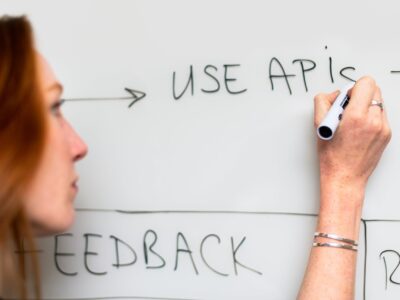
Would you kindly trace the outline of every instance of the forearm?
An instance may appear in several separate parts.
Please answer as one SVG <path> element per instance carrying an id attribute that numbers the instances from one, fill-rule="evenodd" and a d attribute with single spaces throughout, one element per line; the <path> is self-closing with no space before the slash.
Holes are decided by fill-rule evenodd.
<path id="1" fill-rule="evenodd" d="M 321 188 L 319 216 L 316 231 L 335 235 L 352 240 L 358 240 L 361 218 L 362 207 L 366 183 L 377 165 L 382 154 L 391 137 L 391 130 L 382 106 L 376 106 L 375 102 L 383 103 L 382 96 L 379 88 L 371 77 L 362 77 L 348 93 L 350 100 L 342 117 L 334 138 L 328 141 L 318 139 L 318 152 L 320 171 L 320 180 Z M 298 296 L 298 300 L 329 299 L 349 300 L 354 298 L 354 292 L 357 254 L 355 250 L 342 249 L 354 243 L 350 242 L 333 249 L 333 245 L 318 245 L 312 248 L 305 276 Z M 315 108 L 314 117 L 314 122 L 316 129 L 334 103 L 339 93 L 335 92 L 328 94 L 318 94 L 314 99 Z M 328 243 L 337 242 L 333 239 L 326 239 L 317 237 L 316 242 Z"/>
<path id="2" fill-rule="evenodd" d="M 299 300 L 308 299 L 354 299 L 354 293 L 357 252 L 352 250 L 324 247 L 313 247 L 310 255 L 309 262 L 304 280 L 298 296 Z M 316 231 L 326 233 L 335 234 L 353 240 L 358 240 L 362 206 L 361 204 L 364 197 L 364 188 L 360 185 L 353 185 L 348 184 L 344 185 L 334 184 L 321 180 L 321 206 Z M 317 238 L 317 242 L 336 242 L 331 240 L 322 238 Z"/>

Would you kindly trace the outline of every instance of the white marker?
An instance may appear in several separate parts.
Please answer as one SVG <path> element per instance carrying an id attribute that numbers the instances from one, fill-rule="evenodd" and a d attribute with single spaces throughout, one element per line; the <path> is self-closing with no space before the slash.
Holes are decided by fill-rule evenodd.
<path id="1" fill-rule="evenodd" d="M 342 117 L 342 114 L 345 108 L 348 104 L 350 99 L 347 93 L 354 85 L 354 83 L 348 85 L 343 89 L 341 91 L 323 120 L 319 125 L 317 129 L 317 133 L 319 137 L 324 140 L 328 140 L 332 139 Z"/>

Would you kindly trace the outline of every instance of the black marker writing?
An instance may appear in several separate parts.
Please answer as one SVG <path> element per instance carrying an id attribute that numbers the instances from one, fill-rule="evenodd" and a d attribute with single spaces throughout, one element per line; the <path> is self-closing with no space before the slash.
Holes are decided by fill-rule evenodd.
<path id="1" fill-rule="evenodd" d="M 25 244 L 23 239 L 21 239 L 20 242 L 20 250 L 15 251 L 16 254 L 22 255 L 34 253 L 43 253 L 43 250 L 31 249 L 27 249 L 25 248 Z M 30 243 L 29 243 L 32 248 L 34 245 Z"/>
<path id="2" fill-rule="evenodd" d="M 211 90 L 207 90 L 202 88 L 201 91 L 205 93 L 215 93 L 219 91 L 220 89 L 220 84 L 217 78 L 212 74 L 209 71 L 210 68 L 216 70 L 214 71 L 218 71 L 217 67 L 212 65 L 206 65 L 204 68 L 204 73 L 208 76 L 215 81 L 216 85 L 215 89 Z"/>
<path id="3" fill-rule="evenodd" d="M 124 90 L 129 93 L 130 97 L 105 97 L 75 98 L 69 98 L 63 99 L 64 101 L 69 102 L 73 102 L 92 101 L 90 102 L 97 101 L 114 101 L 123 100 L 127 100 L 131 101 L 127 108 L 130 108 L 137 102 L 143 99 L 146 95 L 144 92 L 137 90 L 125 87 Z"/>
<path id="4" fill-rule="evenodd" d="M 400 282 L 394 280 L 393 277 L 395 274 L 400 265 L 400 255 L 397 251 L 393 250 L 385 250 L 381 252 L 379 256 L 383 259 L 385 270 L 385 289 L 387 289 L 388 281 L 389 281 L 393 284 L 400 285 Z M 398 261 L 396 266 L 393 269 L 390 274 L 389 276 L 389 273 L 387 263 L 385 256 L 390 253 L 393 254 L 394 254 Z"/>
<path id="5" fill-rule="evenodd" d="M 190 84 L 191 90 L 191 94 L 193 97 L 194 93 L 194 86 L 193 71 L 193 67 L 194 66 L 190 65 L 190 68 L 188 80 L 184 89 L 178 96 L 176 93 L 176 73 L 174 70 L 173 75 L 173 81 L 172 85 L 173 93 L 173 97 L 175 100 L 179 100 L 185 93 L 189 86 Z"/>
<path id="6" fill-rule="evenodd" d="M 216 275 L 226 277 L 234 274 L 239 277 L 239 267 L 243 268 L 261 275 L 262 273 L 244 264 L 239 258 L 240 249 L 244 249 L 246 237 L 242 238 L 239 243 L 235 243 L 233 236 L 227 236 L 224 240 L 221 236 L 212 233 L 204 235 L 200 240 L 199 255 L 202 258 L 200 262 L 195 260 L 196 255 L 187 238 L 182 232 L 177 232 L 175 239 L 169 242 L 175 242 L 174 253 L 162 254 L 154 248 L 159 245 L 163 249 L 159 242 L 157 231 L 148 228 L 142 236 L 144 265 L 145 269 L 161 269 L 169 265 L 171 266 L 172 271 L 177 271 L 179 267 L 183 263 L 189 263 L 193 269 L 196 275 L 200 275 L 198 267 L 198 263 L 203 262 L 206 268 Z M 59 273 L 68 276 L 74 276 L 78 275 L 78 270 L 71 270 L 71 262 L 83 262 L 83 270 L 90 274 L 97 276 L 104 276 L 108 274 L 107 270 L 100 270 L 96 263 L 104 266 L 104 261 L 108 259 L 107 263 L 116 269 L 136 265 L 141 257 L 133 246 L 116 235 L 108 235 L 112 247 L 114 255 L 106 255 L 107 251 L 103 251 L 104 244 L 96 245 L 100 240 L 104 241 L 107 238 L 98 233 L 84 233 L 80 238 L 84 244 L 83 250 L 79 259 L 76 258 L 77 254 L 71 251 L 67 251 L 60 243 L 76 244 L 76 238 L 70 233 L 56 235 L 55 240 L 54 260 L 56 268 Z M 225 240 L 227 253 L 225 254 L 228 259 L 219 256 L 220 267 L 217 262 L 211 263 L 211 257 L 215 257 L 212 250 L 211 245 L 216 243 L 222 247 Z M 169 264 L 168 265 L 166 257 L 173 259 L 175 255 L 175 264 Z M 232 272 L 226 272 L 229 267 Z M 100 253 L 104 253 L 100 257 Z M 124 256 L 120 255 L 124 252 Z"/>
<path id="7" fill-rule="evenodd" d="M 237 67 L 241 66 L 239 65 L 241 64 L 225 64 L 224 67 L 224 81 L 226 89 L 230 94 L 239 94 L 243 93 L 247 91 L 247 89 L 243 89 L 238 91 L 232 91 L 229 87 L 228 83 L 231 82 L 233 82 L 237 80 L 236 78 L 228 77 L 228 68 Z"/>
<path id="8" fill-rule="evenodd" d="M 84 260 L 84 265 L 87 271 L 92 274 L 95 275 L 105 275 L 108 273 L 106 272 L 99 272 L 93 271 L 90 267 L 89 269 L 88 256 L 97 256 L 98 254 L 97 252 L 89 251 L 89 238 L 101 238 L 102 236 L 98 234 L 88 233 L 83 235 L 85 239 L 85 243 Z"/>
<path id="9" fill-rule="evenodd" d="M 206 266 L 212 271 L 217 274 L 223 276 L 227 276 L 229 275 L 218 271 L 209 264 L 206 259 L 204 253 L 204 247 L 205 243 L 209 238 L 213 237 L 217 239 L 219 245 L 221 242 L 221 240 L 219 236 L 215 234 L 210 234 L 205 237 L 204 238 L 201 243 L 200 250 L 201 257 Z"/>
<path id="10" fill-rule="evenodd" d="M 176 255 L 174 271 L 176 271 L 178 267 L 179 258 L 179 254 L 181 253 L 185 253 L 189 255 L 191 261 L 196 274 L 197 275 L 199 274 L 193 258 L 192 253 L 185 237 L 182 232 L 178 232 L 176 239 Z M 181 239 L 185 246 L 185 248 L 180 248 L 179 244 Z"/>
<path id="11" fill-rule="evenodd" d="M 59 252 L 59 238 L 64 237 L 70 237 L 74 236 L 70 233 L 66 233 L 62 234 L 59 234 L 55 236 L 55 243 L 54 258 L 54 262 L 57 270 L 62 274 L 68 276 L 75 276 L 79 273 L 77 272 L 70 272 L 63 270 L 65 269 L 61 267 L 59 261 L 59 257 L 74 257 L 75 255 L 74 253 L 66 252 Z"/>
<path id="12" fill-rule="evenodd" d="M 308 88 L 306 79 L 306 75 L 305 73 L 313 70 L 316 68 L 316 64 L 314 61 L 307 59 L 295 59 L 294 61 L 293 59 L 293 64 L 297 62 L 301 63 L 300 64 L 302 73 L 303 81 L 305 88 L 306 92 L 308 92 Z M 310 66 L 312 67 L 306 68 L 304 67 L 304 63 L 306 62 L 312 65 Z"/>
<path id="13" fill-rule="evenodd" d="M 120 239 L 114 236 L 115 235 L 110 235 L 110 238 L 114 239 L 115 243 L 116 263 L 113 264 L 114 267 L 118 268 L 122 266 L 129 266 L 135 264 L 137 260 L 137 255 L 134 249 L 129 245 Z M 120 244 L 124 245 L 126 249 L 130 250 L 130 252 L 132 255 L 133 256 L 132 261 L 131 261 L 127 263 L 122 263 L 120 262 L 119 253 L 119 246 Z"/>
<path id="14" fill-rule="evenodd" d="M 157 241 L 158 237 L 156 232 L 152 230 L 147 230 L 144 236 L 143 241 L 143 245 L 144 257 L 147 270 L 148 269 L 156 269 L 163 268 L 166 264 L 165 259 L 159 254 L 153 250 L 153 248 Z M 154 255 L 161 261 L 159 265 L 149 265 L 149 252 Z M 150 243 L 150 245 L 149 245 L 147 240 L 151 237 L 152 235 L 153 239 Z"/>
<path id="15" fill-rule="evenodd" d="M 191 96 L 195 96 L 195 86 L 201 86 L 201 83 L 196 83 L 202 79 L 197 73 L 195 77 L 195 68 L 191 64 L 188 79 L 184 88 L 180 93 L 177 93 L 176 83 L 176 79 L 177 75 L 175 70 L 173 73 L 172 80 L 172 92 L 174 100 L 179 100 L 187 91 L 190 85 Z M 233 95 L 241 94 L 246 92 L 248 90 L 246 88 L 238 89 L 233 89 L 233 83 L 237 81 L 237 78 L 231 75 L 234 68 L 240 67 L 240 64 L 223 64 L 224 74 L 224 86 L 228 94 Z M 215 88 L 211 89 L 199 88 L 203 93 L 210 94 L 219 92 L 221 88 L 221 85 L 215 73 L 217 73 L 219 69 L 215 66 L 209 64 L 204 67 L 203 72 L 206 76 L 204 77 L 207 79 L 211 79 L 214 84 L 215 84 Z M 211 73 L 212 69 L 215 72 Z"/>
<path id="16" fill-rule="evenodd" d="M 291 77 L 295 77 L 295 75 L 293 74 L 287 74 L 283 66 L 279 60 L 275 57 L 274 57 L 270 60 L 269 67 L 269 77 L 271 85 L 272 90 L 274 90 L 274 83 L 273 79 L 276 78 L 280 79 L 283 78 L 285 79 L 286 84 L 289 91 L 290 95 L 292 95 L 292 92 L 288 78 Z M 277 73 L 273 73 L 272 70 L 274 61 L 279 68 L 280 69 L 279 74 Z"/>
<path id="17" fill-rule="evenodd" d="M 333 73 L 332 66 L 332 58 L 333 57 L 329 56 L 329 71 L 331 82 L 332 83 L 334 83 Z M 328 48 L 326 45 L 325 47 L 326 51 Z"/>
<path id="18" fill-rule="evenodd" d="M 256 273 L 260 275 L 262 275 L 262 273 L 241 263 L 237 260 L 237 253 L 239 249 L 242 245 L 246 239 L 246 237 L 243 237 L 241 241 L 236 248 L 235 246 L 233 237 L 231 237 L 232 254 L 234 265 L 234 270 L 236 275 L 238 275 L 237 266 L 238 265 L 248 270 Z"/>
<path id="19" fill-rule="evenodd" d="M 353 67 L 349 66 L 350 67 L 345 67 L 340 70 L 340 75 L 344 78 L 349 80 L 350 81 L 355 82 L 357 81 L 345 75 L 344 74 L 345 71 L 350 70 L 354 71 L 357 70 Z"/>

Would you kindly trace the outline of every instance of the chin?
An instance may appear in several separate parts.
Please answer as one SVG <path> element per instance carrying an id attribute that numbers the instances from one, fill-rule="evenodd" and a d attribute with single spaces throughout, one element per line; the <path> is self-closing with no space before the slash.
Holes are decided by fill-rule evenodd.
<path id="1" fill-rule="evenodd" d="M 72 208 L 72 211 L 71 211 L 62 215 L 57 215 L 59 216 L 54 215 L 50 218 L 45 219 L 41 222 L 37 221 L 32 223 L 35 236 L 44 236 L 57 234 L 68 230 L 72 225 L 75 218 L 75 212 Z"/>

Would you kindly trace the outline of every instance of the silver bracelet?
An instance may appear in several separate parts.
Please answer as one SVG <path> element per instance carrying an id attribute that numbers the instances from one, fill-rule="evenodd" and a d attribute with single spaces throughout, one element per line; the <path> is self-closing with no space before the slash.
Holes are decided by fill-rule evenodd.
<path id="1" fill-rule="evenodd" d="M 357 251 L 358 249 L 358 247 L 356 246 L 346 244 L 338 243 L 326 243 L 314 242 L 313 245 L 313 247 L 328 247 L 339 248 L 349 250 Z"/>
<path id="2" fill-rule="evenodd" d="M 315 232 L 314 234 L 314 238 L 319 237 L 327 238 L 335 240 L 346 243 L 350 244 L 354 246 L 358 246 L 358 241 L 345 238 L 339 236 L 335 234 L 323 233 L 319 232 Z"/>

